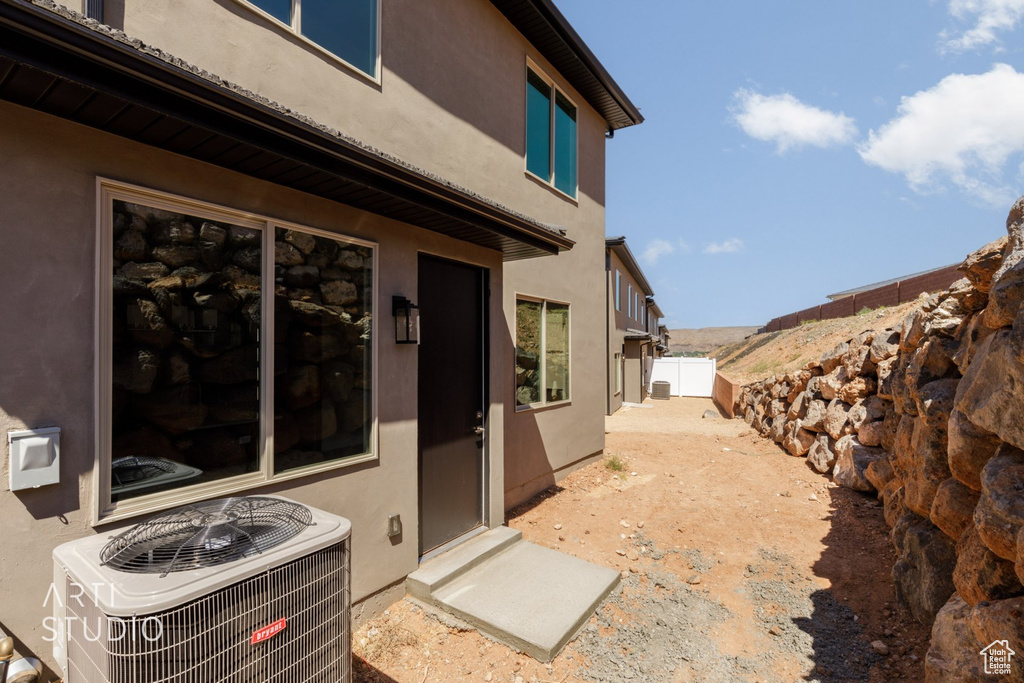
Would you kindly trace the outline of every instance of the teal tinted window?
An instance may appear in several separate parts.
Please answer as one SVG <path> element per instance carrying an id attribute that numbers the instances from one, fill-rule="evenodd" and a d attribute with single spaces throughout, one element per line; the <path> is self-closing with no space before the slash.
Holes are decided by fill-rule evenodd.
<path id="1" fill-rule="evenodd" d="M 551 88 L 532 72 L 528 72 L 527 97 L 527 146 L 526 157 L 528 170 L 542 179 L 549 180 L 551 168 Z"/>
<path id="2" fill-rule="evenodd" d="M 291 25 L 291 0 L 251 0 L 252 3 L 264 11 L 285 24 Z"/>
<path id="3" fill-rule="evenodd" d="M 569 195 L 575 196 L 577 187 L 577 135 L 576 108 L 559 92 L 556 99 L 555 116 L 555 174 L 554 183 L 556 188 Z"/>
<path id="4" fill-rule="evenodd" d="M 376 76 L 377 54 L 377 0 L 301 0 L 301 33 L 327 50 L 369 75 Z"/>

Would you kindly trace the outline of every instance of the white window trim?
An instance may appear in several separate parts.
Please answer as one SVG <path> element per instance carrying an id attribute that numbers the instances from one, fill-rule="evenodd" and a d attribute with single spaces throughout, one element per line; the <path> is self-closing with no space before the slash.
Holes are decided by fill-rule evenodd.
<path id="1" fill-rule="evenodd" d="M 377 0 L 376 34 L 376 47 L 375 74 L 368 74 L 349 62 L 305 36 L 301 32 L 301 10 L 301 0 L 292 0 L 292 9 L 291 24 L 286 24 L 257 6 L 246 0 L 235 0 L 238 4 L 269 22 L 277 29 L 286 31 L 301 42 L 361 77 L 379 86 L 382 85 L 382 44 L 382 6 L 385 0 Z"/>
<path id="2" fill-rule="evenodd" d="M 562 88 L 539 65 L 527 56 L 526 61 L 527 71 L 523 74 L 526 78 L 523 92 L 527 93 L 528 79 L 528 72 L 531 71 L 552 88 L 552 95 L 550 107 L 549 138 L 550 143 L 549 156 L 549 178 L 545 179 L 530 171 L 527 166 L 527 154 L 523 155 L 524 172 L 528 178 L 535 180 L 554 192 L 578 205 L 580 175 L 579 171 L 580 139 L 579 131 L 581 110 L 577 102 Z M 576 140 L 575 151 L 576 183 L 573 194 L 569 194 L 555 186 L 555 155 L 556 139 L 555 134 L 557 98 L 557 94 L 561 94 L 576 110 Z M 524 126 L 525 145 L 523 149 L 528 149 L 528 126 Z M 527 120 L 528 112 L 528 97 L 524 103 L 524 124 Z"/>
<path id="3" fill-rule="evenodd" d="M 94 400 L 95 404 L 93 483 L 93 526 L 156 512 L 191 502 L 232 494 L 299 478 L 379 460 L 378 408 L 379 380 L 379 251 L 377 243 L 214 204 L 99 177 L 97 181 L 96 270 L 94 341 L 97 355 L 94 378 Z M 260 343 L 260 471 L 133 498 L 115 503 L 111 501 L 111 455 L 112 343 L 112 304 L 113 254 L 112 209 L 114 200 L 121 200 L 167 211 L 184 212 L 194 216 L 260 230 L 263 235 L 263 273 L 274 273 L 275 230 L 281 228 L 342 241 L 372 249 L 371 370 L 371 420 L 369 450 L 365 453 L 274 474 L 273 412 L 274 374 L 269 370 L 273 352 L 273 334 L 262 333 Z M 274 330 L 274 278 L 263 275 L 261 292 L 263 329 Z"/>
<path id="4" fill-rule="evenodd" d="M 520 300 L 541 303 L 541 336 L 540 340 L 541 356 L 538 364 L 541 371 L 540 385 L 542 398 L 546 395 L 546 372 L 547 368 L 546 357 L 546 325 L 545 310 L 548 303 L 567 306 L 568 310 L 568 350 L 569 398 L 560 401 L 548 402 L 544 400 L 526 405 L 518 405 L 515 395 L 513 395 L 513 402 L 516 407 L 516 412 L 546 409 L 560 406 L 571 405 L 574 394 L 572 384 L 574 380 L 574 373 L 572 369 L 572 324 L 573 306 L 570 302 L 549 299 L 516 293 L 514 299 L 517 304 Z M 514 305 L 515 312 L 513 324 L 513 329 L 518 330 L 518 306 Z M 518 347 L 518 338 L 515 338 L 513 347 Z M 515 368 L 515 360 L 513 356 L 513 368 Z M 513 392 L 516 388 L 513 381 Z"/>

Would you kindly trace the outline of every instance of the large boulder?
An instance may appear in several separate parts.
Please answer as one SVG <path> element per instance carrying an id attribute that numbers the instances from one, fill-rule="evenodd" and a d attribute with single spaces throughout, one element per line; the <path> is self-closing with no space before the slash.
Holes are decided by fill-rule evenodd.
<path id="1" fill-rule="evenodd" d="M 992 279 L 1002 264 L 1004 251 L 1009 241 L 1008 236 L 1003 236 L 969 255 L 958 268 L 977 290 L 987 294 L 991 289 Z"/>
<path id="2" fill-rule="evenodd" d="M 885 423 L 881 421 L 863 423 L 860 427 L 857 432 L 858 437 L 862 444 L 866 446 L 880 446 L 882 443 L 883 432 Z"/>
<path id="3" fill-rule="evenodd" d="M 1024 302 L 1024 260 L 1019 260 L 1006 269 L 1005 264 L 996 274 L 989 295 L 988 305 L 983 315 L 983 324 L 992 329 L 998 329 L 1011 325 L 1018 311 Z"/>
<path id="4" fill-rule="evenodd" d="M 975 425 L 960 410 L 952 410 L 948 426 L 948 464 L 953 477 L 975 491 L 981 491 L 981 472 L 985 465 L 994 455 L 1002 443 L 998 437 L 981 429 Z"/>
<path id="5" fill-rule="evenodd" d="M 839 392 L 848 380 L 845 368 L 841 366 L 831 372 L 819 378 L 819 390 L 823 399 L 830 401 L 836 398 L 839 394 Z"/>
<path id="6" fill-rule="evenodd" d="M 1017 557 L 1017 534 L 1024 524 L 1024 451 L 1009 445 L 1003 445 L 996 454 L 985 466 L 981 475 L 982 493 L 974 514 L 974 520 L 983 541 L 998 557 L 1014 562 Z"/>
<path id="7" fill-rule="evenodd" d="M 845 383 L 839 390 L 836 397 L 847 403 L 852 404 L 867 397 L 875 392 L 877 387 L 877 383 L 875 379 L 870 377 L 859 376 Z"/>
<path id="8" fill-rule="evenodd" d="M 828 375 L 842 365 L 843 357 L 850 347 L 849 342 L 842 342 L 829 352 L 823 355 L 820 361 L 820 365 L 823 375 Z"/>
<path id="9" fill-rule="evenodd" d="M 807 456 L 809 465 L 819 473 L 826 474 L 830 473 L 835 465 L 836 455 L 834 450 L 835 446 L 835 442 L 826 434 L 818 434 L 814 441 L 811 445 Z"/>
<path id="10" fill-rule="evenodd" d="M 955 399 L 955 408 L 968 416 L 973 424 L 1020 448 L 1024 448 L 1024 365 L 1013 348 L 1008 331 L 999 331 L 984 341 L 978 351 L 975 360 L 969 367 L 958 387 Z"/>
<path id="11" fill-rule="evenodd" d="M 960 380 L 955 378 L 931 381 L 920 388 L 916 398 L 918 413 L 930 426 L 946 429 L 955 400 L 956 390 Z"/>
<path id="12" fill-rule="evenodd" d="M 915 619 L 926 626 L 932 626 L 938 612 L 946 603 L 955 590 L 952 578 L 953 570 L 956 564 L 955 542 L 928 521 L 908 527 L 902 539 L 902 551 L 892 571 L 897 597 L 907 605 Z"/>
<path id="13" fill-rule="evenodd" d="M 835 449 L 837 457 L 833 473 L 833 480 L 844 487 L 865 492 L 871 492 L 875 490 L 866 475 L 866 470 L 871 463 L 885 456 L 885 452 L 880 449 L 863 446 L 853 435 L 847 435 L 837 440 Z"/>
<path id="14" fill-rule="evenodd" d="M 881 499 L 885 489 L 890 482 L 896 478 L 896 476 L 887 457 L 884 455 L 869 463 L 865 470 L 865 477 L 878 493 Z"/>
<path id="15" fill-rule="evenodd" d="M 855 430 L 859 430 L 864 423 L 871 422 L 883 419 L 888 408 L 892 405 L 890 401 L 885 400 L 873 395 L 865 398 L 854 403 L 851 408 L 848 415 L 851 424 Z"/>
<path id="16" fill-rule="evenodd" d="M 824 431 L 829 434 L 832 438 L 837 439 L 852 433 L 853 429 L 849 422 L 848 416 L 851 406 L 838 399 L 833 399 L 828 406 L 823 424 Z"/>
<path id="17" fill-rule="evenodd" d="M 821 432 L 825 430 L 824 425 L 827 413 L 827 405 L 823 400 L 817 399 L 806 401 L 806 411 L 802 421 L 802 426 L 806 429 L 817 432 Z"/>
<path id="18" fill-rule="evenodd" d="M 1024 589 L 1014 571 L 1014 564 L 998 557 L 988 549 L 972 524 L 967 528 L 958 541 L 956 546 L 957 562 L 953 577 L 957 592 L 967 604 L 973 606 L 983 601 L 995 601 L 1024 595 Z"/>
<path id="19" fill-rule="evenodd" d="M 869 348 L 869 356 L 871 361 L 876 365 L 893 357 L 898 353 L 899 349 L 900 333 L 898 330 L 888 329 L 874 337 Z"/>
<path id="20" fill-rule="evenodd" d="M 978 654 L 983 646 L 976 639 L 969 623 L 971 608 L 960 596 L 954 594 L 938 613 L 932 627 L 929 648 L 925 658 L 925 683 L 995 683 L 996 677 L 985 675 L 983 659 Z"/>
<path id="21" fill-rule="evenodd" d="M 792 455 L 799 457 L 807 455 L 812 445 L 815 441 L 815 434 L 802 428 L 799 421 L 789 422 L 785 432 L 785 436 L 782 443 L 784 449 Z"/>
<path id="22" fill-rule="evenodd" d="M 1020 644 L 1024 643 L 1024 596 L 993 602 L 982 602 L 972 608 L 969 622 L 975 638 L 984 648 L 998 641 L 1007 641 L 1011 647 L 1017 646 L 1016 653 L 1020 654 Z M 1024 683 L 1024 667 L 1017 658 L 1011 661 L 1010 674 L 999 678 L 1000 683 Z"/>
<path id="23" fill-rule="evenodd" d="M 908 507 L 923 516 L 928 517 L 939 485 L 950 477 L 947 461 L 946 427 L 928 424 L 922 417 L 916 418 L 912 439 L 912 451 L 913 463 L 905 477 L 905 481 Z"/>
<path id="24" fill-rule="evenodd" d="M 931 521 L 945 533 L 954 539 L 959 539 L 967 527 L 973 527 L 973 514 L 980 495 L 955 479 L 950 478 L 940 484 L 935 495 L 930 514 Z"/>

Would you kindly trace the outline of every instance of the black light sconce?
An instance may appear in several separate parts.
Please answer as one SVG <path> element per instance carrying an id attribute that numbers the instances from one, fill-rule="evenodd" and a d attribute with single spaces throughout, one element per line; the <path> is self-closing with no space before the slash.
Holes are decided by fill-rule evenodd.
<path id="1" fill-rule="evenodd" d="M 399 296 L 393 296 L 393 315 L 395 319 L 396 344 L 419 344 L 420 340 L 419 321 L 419 308 L 405 297 Z"/>

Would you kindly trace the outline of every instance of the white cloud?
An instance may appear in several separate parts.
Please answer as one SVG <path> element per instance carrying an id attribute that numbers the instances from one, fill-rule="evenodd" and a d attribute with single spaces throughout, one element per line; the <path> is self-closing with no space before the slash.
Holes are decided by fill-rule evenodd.
<path id="1" fill-rule="evenodd" d="M 1011 158 L 1024 152 L 1024 73 L 1018 73 L 1010 65 L 996 64 L 989 73 L 974 75 L 952 74 L 932 88 L 901 99 L 896 117 L 876 131 L 872 130 L 867 141 L 857 149 L 865 162 L 905 176 L 911 188 L 920 193 L 938 190 L 949 181 L 966 193 L 986 203 L 999 206 L 1012 202 L 1017 193 L 1004 178 L 1004 169 Z"/>
<path id="2" fill-rule="evenodd" d="M 707 244 L 704 249 L 704 253 L 710 254 L 729 253 L 737 252 L 743 248 L 744 244 L 742 240 L 738 238 L 730 238 L 722 242 Z"/>
<path id="3" fill-rule="evenodd" d="M 1024 16 L 1024 0 L 949 0 L 949 11 L 958 20 L 974 20 L 974 26 L 958 37 L 946 41 L 946 48 L 956 51 L 971 50 L 997 41 L 997 32 L 1014 30 Z"/>
<path id="4" fill-rule="evenodd" d="M 642 253 L 641 258 L 647 263 L 653 265 L 658 261 L 660 257 L 671 254 L 675 252 L 675 248 L 672 243 L 662 239 L 655 239 L 650 242 Z"/>
<path id="5" fill-rule="evenodd" d="M 780 154 L 789 149 L 808 145 L 823 148 L 852 143 L 858 132 L 853 119 L 842 114 L 828 111 L 802 103 L 789 93 L 768 96 L 746 89 L 739 89 L 734 94 L 733 118 L 746 134 L 758 140 L 775 143 Z"/>

